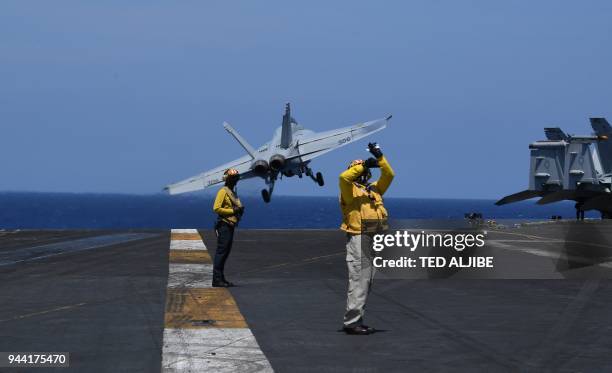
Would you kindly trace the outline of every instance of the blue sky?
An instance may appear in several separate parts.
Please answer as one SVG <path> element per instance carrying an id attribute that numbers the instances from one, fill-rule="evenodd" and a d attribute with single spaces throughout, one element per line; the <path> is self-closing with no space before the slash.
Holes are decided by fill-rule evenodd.
<path id="1" fill-rule="evenodd" d="M 197 1 L 163 2 L 2 1 L 0 7 L 0 154 L 2 158 L 1 190 L 156 193 L 164 186 L 242 155 L 242 149 L 222 130 L 221 121 L 227 120 L 255 146 L 267 141 L 281 121 L 284 102 L 292 102 L 295 119 L 312 130 L 325 130 L 394 114 L 390 127 L 372 138 L 380 142 L 398 176 L 388 195 L 400 197 L 496 198 L 527 187 L 528 142 L 543 138 L 542 127 L 555 124 L 572 133 L 589 133 L 588 116 L 612 116 L 612 2 L 601 1 L 420 1 L 376 2 Z M 364 141 L 317 159 L 312 166 L 325 174 L 328 184 L 322 189 L 307 181 L 283 180 L 274 193 L 294 195 L 336 195 L 338 174 L 351 159 L 366 157 Z M 244 190 L 258 190 L 262 182 L 250 182 Z"/>

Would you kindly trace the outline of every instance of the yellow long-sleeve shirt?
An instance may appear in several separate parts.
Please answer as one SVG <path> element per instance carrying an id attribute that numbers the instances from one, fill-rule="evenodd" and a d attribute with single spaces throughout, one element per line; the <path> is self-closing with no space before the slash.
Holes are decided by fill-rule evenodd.
<path id="1" fill-rule="evenodd" d="M 362 233 L 362 220 L 377 221 L 379 226 L 386 226 L 388 214 L 384 206 L 382 196 L 388 189 L 394 177 L 394 172 L 390 165 L 384 156 L 377 159 L 381 170 L 381 175 L 379 179 L 371 184 L 369 190 L 363 185 L 357 183 L 356 181 L 366 168 L 362 165 L 357 165 L 352 167 L 341 173 L 339 177 L 340 199 L 340 203 L 343 216 L 343 222 L 340 229 L 352 234 L 358 234 Z"/>
<path id="2" fill-rule="evenodd" d="M 234 207 L 242 207 L 241 203 L 238 197 L 232 194 L 234 193 L 226 187 L 222 187 L 218 192 L 215 199 L 213 206 L 213 211 L 221 217 L 221 219 L 230 224 L 233 225 L 237 224 L 239 218 L 234 212 Z"/>

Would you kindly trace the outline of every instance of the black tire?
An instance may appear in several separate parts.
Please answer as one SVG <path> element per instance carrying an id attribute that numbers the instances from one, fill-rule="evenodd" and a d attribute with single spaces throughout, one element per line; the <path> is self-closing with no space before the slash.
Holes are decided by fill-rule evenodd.
<path id="1" fill-rule="evenodd" d="M 265 189 L 261 191 L 262 197 L 265 203 L 269 203 L 271 199 L 268 190 Z"/>
<path id="2" fill-rule="evenodd" d="M 319 186 L 324 186 L 324 182 L 323 175 L 319 172 L 317 172 L 316 175 L 316 180 Z"/>

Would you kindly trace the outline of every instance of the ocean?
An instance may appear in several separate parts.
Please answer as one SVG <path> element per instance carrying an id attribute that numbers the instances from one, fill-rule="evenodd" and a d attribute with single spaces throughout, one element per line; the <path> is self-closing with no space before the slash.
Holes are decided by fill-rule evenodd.
<path id="1" fill-rule="evenodd" d="M 163 194 L 145 195 L 2 192 L 0 196 L 0 229 L 118 229 L 141 228 L 212 228 L 216 217 L 211 209 L 214 196 L 197 194 L 172 196 Z M 462 218 L 466 212 L 481 212 L 485 219 L 547 219 L 554 215 L 572 219 L 575 215 L 573 202 L 564 202 L 538 207 L 533 200 L 499 207 L 494 205 L 495 200 L 452 199 L 386 198 L 385 204 L 392 218 L 401 219 L 451 219 Z M 304 197 L 274 196 L 270 204 L 264 203 L 259 196 L 240 197 L 247 208 L 240 226 L 244 228 L 337 228 L 341 220 L 337 197 Z M 595 212 L 587 216 L 598 217 Z"/>

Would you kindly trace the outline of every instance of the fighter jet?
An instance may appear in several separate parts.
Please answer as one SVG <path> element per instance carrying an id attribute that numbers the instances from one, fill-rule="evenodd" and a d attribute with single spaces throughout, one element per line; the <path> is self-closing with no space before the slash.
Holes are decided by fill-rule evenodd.
<path id="1" fill-rule="evenodd" d="M 199 190 L 222 183 L 224 171 L 229 168 L 236 168 L 240 174 L 240 179 L 247 179 L 255 177 L 263 178 L 268 188 L 261 191 L 263 199 L 266 203 L 270 202 L 275 183 L 279 177 L 308 176 L 320 186 L 324 186 L 324 179 L 319 171 L 315 175 L 310 167 L 310 162 L 315 158 L 326 153 L 377 132 L 385 128 L 391 116 L 384 118 L 333 130 L 316 133 L 306 129 L 298 123 L 291 115 L 290 103 L 286 105 L 281 127 L 277 128 L 269 142 L 256 149 L 251 146 L 228 122 L 223 123 L 225 130 L 240 144 L 247 154 L 242 157 L 190 178 L 167 186 L 163 188 L 172 195 Z"/>
<path id="2" fill-rule="evenodd" d="M 497 206 L 541 196 L 537 204 L 546 204 L 563 200 L 572 200 L 576 201 L 577 218 L 584 218 L 584 211 L 593 210 L 599 210 L 603 218 L 612 218 L 612 195 L 611 191 L 612 177 L 612 128 L 605 118 L 589 118 L 594 132 L 592 136 L 574 136 L 566 134 L 559 128 L 545 128 L 546 140 L 537 141 L 529 145 L 530 153 L 529 189 L 505 197 L 496 202 Z"/>

